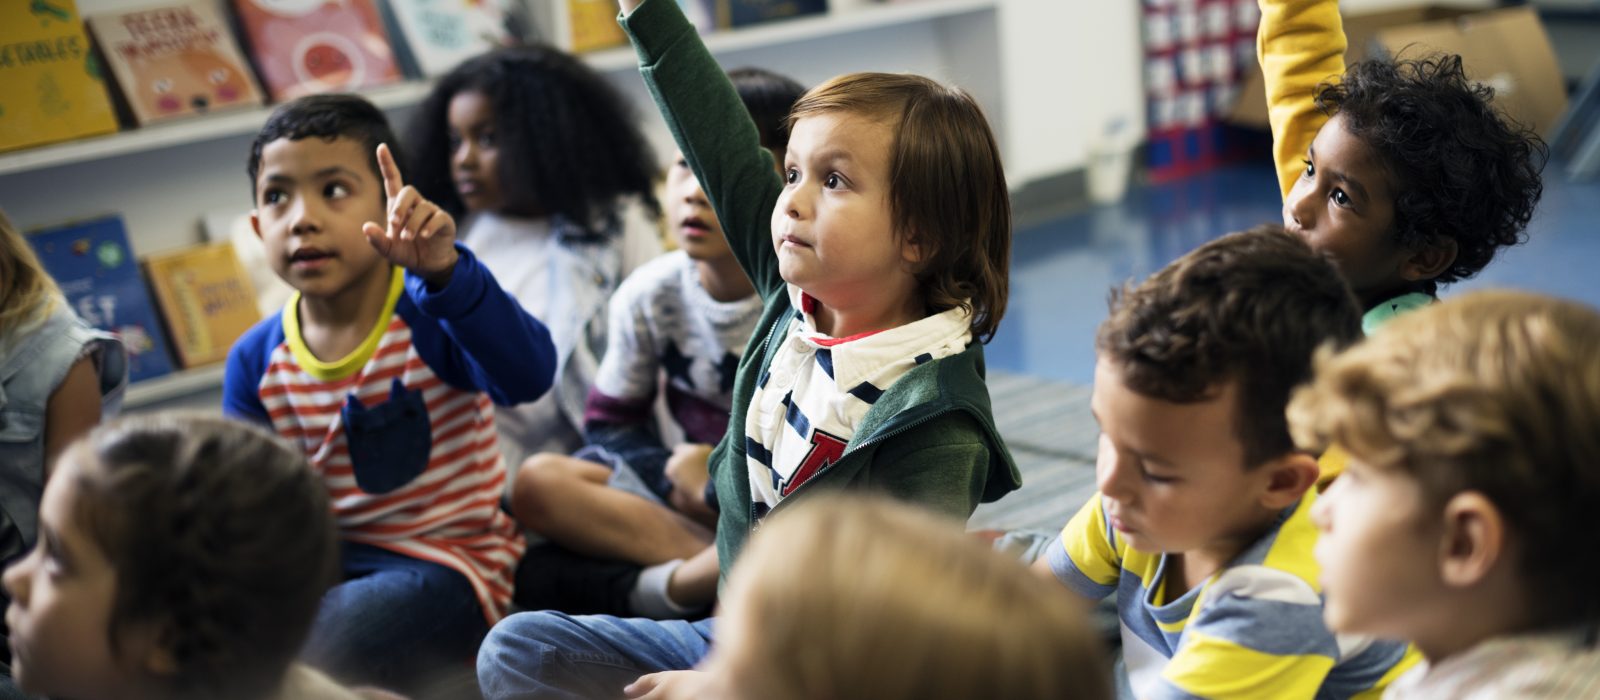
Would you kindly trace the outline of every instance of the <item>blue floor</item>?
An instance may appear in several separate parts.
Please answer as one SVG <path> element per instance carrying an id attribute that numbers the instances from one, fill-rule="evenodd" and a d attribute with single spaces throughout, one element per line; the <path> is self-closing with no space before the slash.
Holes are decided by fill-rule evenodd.
<path id="1" fill-rule="evenodd" d="M 1018 231 L 1014 241 L 1010 302 L 1000 329 L 986 351 L 989 367 L 1087 384 L 1092 380 L 1094 330 L 1106 314 L 1107 291 L 1114 285 L 1145 276 L 1212 237 L 1265 222 L 1281 220 L 1281 204 L 1272 167 L 1264 161 L 1258 165 L 1226 167 L 1198 177 L 1162 185 L 1134 187 L 1118 205 L 1097 207 Z M 1529 242 L 1505 251 L 1477 277 L 1442 290 L 1443 297 L 1469 289 L 1511 287 L 1564 296 L 1600 307 L 1600 182 L 1571 183 L 1552 168 L 1546 171 L 1544 196 L 1528 231 Z"/>

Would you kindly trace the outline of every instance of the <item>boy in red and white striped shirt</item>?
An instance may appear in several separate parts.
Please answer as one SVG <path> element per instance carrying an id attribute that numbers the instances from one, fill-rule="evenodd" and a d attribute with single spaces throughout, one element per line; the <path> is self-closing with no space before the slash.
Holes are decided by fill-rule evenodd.
<path id="1" fill-rule="evenodd" d="M 347 682 L 413 691 L 441 672 L 468 665 L 488 627 L 504 615 L 511 596 L 512 573 L 525 545 L 514 523 L 499 507 L 507 472 L 497 447 L 492 404 L 510 405 L 535 400 L 551 386 L 556 352 L 545 327 L 515 303 L 467 249 L 457 244 L 453 217 L 403 184 L 393 151 L 394 137 L 382 112 L 358 96 L 326 95 L 303 98 L 279 107 L 256 137 L 249 164 L 257 207 L 252 219 L 276 273 L 297 290 L 281 314 L 265 320 L 245 334 L 230 351 L 224 384 L 225 413 L 262 423 L 302 450 L 326 481 L 343 541 L 344 580 L 326 594 L 304 653 L 305 659 Z"/>

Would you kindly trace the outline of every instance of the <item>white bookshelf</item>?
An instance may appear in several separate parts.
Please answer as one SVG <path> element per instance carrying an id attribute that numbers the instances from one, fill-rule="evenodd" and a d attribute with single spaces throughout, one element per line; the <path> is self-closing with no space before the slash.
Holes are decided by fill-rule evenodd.
<path id="1" fill-rule="evenodd" d="M 179 370 L 163 376 L 134 383 L 129 386 L 123 400 L 123 409 L 134 410 L 160 403 L 217 389 L 222 385 L 224 370 L 223 363 L 186 370 Z"/>
<path id="2" fill-rule="evenodd" d="M 0 155 L 0 177 L 61 166 L 154 151 L 257 132 L 273 109 L 269 107 L 198 116 L 188 119 Z M 769 48 L 869 30 L 993 10 L 999 0 L 920 0 L 913 2 L 868 5 L 822 15 L 777 22 L 707 35 L 704 41 L 714 54 Z M 429 80 L 415 80 L 363 92 L 364 96 L 383 109 L 388 110 L 412 106 L 421 100 L 432 86 Z M 598 71 L 609 73 L 632 71 L 637 65 L 632 47 L 621 47 L 583 54 L 583 58 Z"/>

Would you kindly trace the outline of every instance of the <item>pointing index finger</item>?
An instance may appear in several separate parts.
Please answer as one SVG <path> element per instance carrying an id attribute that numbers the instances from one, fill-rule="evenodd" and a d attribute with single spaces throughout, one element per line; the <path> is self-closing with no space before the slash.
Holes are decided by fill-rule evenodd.
<path id="1" fill-rule="evenodd" d="M 404 183 L 398 167 L 386 142 L 377 146 L 377 160 L 387 198 L 392 199 L 396 197 L 404 187 Z"/>

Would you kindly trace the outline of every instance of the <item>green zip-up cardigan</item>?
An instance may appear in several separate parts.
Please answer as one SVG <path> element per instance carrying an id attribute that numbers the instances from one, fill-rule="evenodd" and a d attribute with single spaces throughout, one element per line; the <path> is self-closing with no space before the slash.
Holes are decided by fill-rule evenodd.
<path id="1" fill-rule="evenodd" d="M 637 51 L 642 75 L 688 163 L 714 207 L 732 249 L 764 301 L 764 312 L 741 359 L 735 383 L 728 431 L 713 452 L 708 465 L 721 508 L 716 538 L 723 579 L 755 527 L 744 441 L 747 412 L 759 378 L 770 365 L 774 342 L 797 316 L 780 273 L 770 234 L 770 217 L 783 186 L 770 153 L 762 147 L 754 125 L 731 83 L 673 0 L 647 0 L 621 21 Z M 840 460 L 811 478 L 779 505 L 775 512 L 812 493 L 829 489 L 874 490 L 966 519 L 980 503 L 996 500 L 1021 486 L 1020 474 L 994 425 L 984 373 L 983 346 L 975 341 L 963 352 L 916 366 L 891 385 L 863 418 Z"/>

